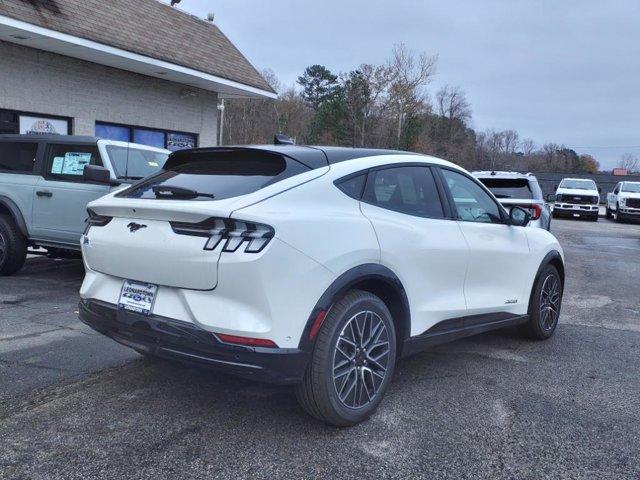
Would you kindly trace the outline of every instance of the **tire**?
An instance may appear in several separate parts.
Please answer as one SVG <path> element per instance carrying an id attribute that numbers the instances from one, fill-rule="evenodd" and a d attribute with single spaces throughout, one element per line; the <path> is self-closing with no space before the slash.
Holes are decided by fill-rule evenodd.
<path id="1" fill-rule="evenodd" d="M 6 276 L 14 274 L 21 269 L 26 259 L 27 251 L 27 242 L 11 216 L 5 215 L 0 215 L 0 276 Z"/>
<path id="2" fill-rule="evenodd" d="M 598 217 L 599 219 L 598 215 L 595 215 L 591 220 L 591 221 L 596 222 L 598 222 Z"/>
<path id="3" fill-rule="evenodd" d="M 559 214 L 554 211 L 556 210 L 552 211 L 552 218 L 556 219 L 559 218 Z"/>
<path id="4" fill-rule="evenodd" d="M 613 217 L 612 211 L 610 209 L 608 205 L 607 205 L 606 209 L 605 218 L 610 219 Z"/>
<path id="5" fill-rule="evenodd" d="M 623 223 L 624 220 L 621 214 L 620 213 L 620 208 L 618 203 L 616 206 L 616 210 L 615 219 L 616 223 Z"/>
<path id="6" fill-rule="evenodd" d="M 563 284 L 557 269 L 552 265 L 546 265 L 543 269 L 534 287 L 529 312 L 530 319 L 527 323 L 523 325 L 523 332 L 527 337 L 537 340 L 545 340 L 551 337 L 555 331 L 560 314 L 563 292 Z M 543 296 L 543 288 L 546 293 Z M 551 296 L 548 294 L 554 292 Z"/>
<path id="7" fill-rule="evenodd" d="M 318 334 L 310 361 L 302 382 L 295 387 L 296 396 L 303 409 L 312 416 L 328 424 L 341 427 L 352 426 L 365 420 L 374 413 L 382 400 L 393 375 L 396 358 L 396 332 L 392 317 L 384 302 L 371 293 L 353 289 L 331 307 Z M 364 347 L 364 351 L 357 351 L 356 347 Z M 359 330 L 352 330 L 355 325 Z"/>

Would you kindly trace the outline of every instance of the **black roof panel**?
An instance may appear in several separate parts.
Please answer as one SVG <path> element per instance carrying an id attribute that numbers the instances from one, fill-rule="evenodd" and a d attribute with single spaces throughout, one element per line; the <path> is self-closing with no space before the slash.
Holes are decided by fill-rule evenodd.
<path id="1" fill-rule="evenodd" d="M 313 169 L 344 161 L 371 156 L 387 155 L 391 154 L 400 155 L 416 155 L 413 153 L 404 151 L 375 149 L 323 146 L 283 145 L 275 145 L 267 144 L 261 145 L 207 147 L 188 150 L 191 151 L 202 152 L 206 151 L 215 152 L 222 152 L 234 150 L 260 150 L 268 152 L 277 153 L 293 159 Z M 172 155 L 183 155 L 189 151 L 182 150 Z"/>
<path id="2" fill-rule="evenodd" d="M 329 164 L 360 158 L 384 155 L 417 155 L 414 153 L 397 150 L 362 148 L 339 147 L 331 146 L 314 146 L 309 148 L 315 148 L 323 151 L 328 159 Z"/>

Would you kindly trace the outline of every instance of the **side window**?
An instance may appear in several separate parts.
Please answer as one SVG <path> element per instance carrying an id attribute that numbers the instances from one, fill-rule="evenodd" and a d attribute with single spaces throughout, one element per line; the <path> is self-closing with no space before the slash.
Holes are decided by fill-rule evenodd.
<path id="1" fill-rule="evenodd" d="M 97 147 L 93 145 L 75 145 L 53 144 L 48 147 L 46 159 L 46 178 L 54 180 L 82 182 L 82 178 L 84 166 L 88 164 L 102 166 L 102 162 Z"/>
<path id="2" fill-rule="evenodd" d="M 485 223 L 503 223 L 499 207 L 487 193 L 475 182 L 464 175 L 447 169 L 441 169 L 450 191 L 460 219 L 466 221 Z"/>
<path id="3" fill-rule="evenodd" d="M 361 198 L 367 176 L 365 172 L 363 174 L 341 181 L 335 185 L 340 189 L 340 190 L 350 197 L 358 200 Z"/>
<path id="4" fill-rule="evenodd" d="M 38 144 L 37 143 L 15 142 L 0 142 L 0 171 L 6 171 L 14 173 L 32 173 L 34 167 Z"/>
<path id="5" fill-rule="evenodd" d="M 397 167 L 387 168 L 370 173 L 364 198 L 367 202 L 386 209 L 417 216 L 435 218 L 444 218 L 444 212 L 433 176 L 429 167 L 411 166 L 409 167 Z"/>

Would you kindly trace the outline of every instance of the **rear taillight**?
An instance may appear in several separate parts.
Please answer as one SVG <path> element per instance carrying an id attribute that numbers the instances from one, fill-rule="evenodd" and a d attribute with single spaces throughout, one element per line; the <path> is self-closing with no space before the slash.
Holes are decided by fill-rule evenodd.
<path id="1" fill-rule="evenodd" d="M 224 242 L 223 252 L 235 252 L 245 243 L 244 251 L 248 253 L 257 253 L 264 249 L 274 235 L 274 229 L 268 225 L 226 218 L 210 218 L 198 223 L 170 222 L 171 227 L 175 233 L 182 235 L 198 236 L 207 238 L 203 250 L 214 250 L 223 240 Z"/>
<path id="2" fill-rule="evenodd" d="M 530 210 L 532 216 L 532 220 L 536 220 L 540 218 L 542 214 L 542 207 L 537 204 L 533 204 L 527 208 L 531 209 Z"/>
<path id="3" fill-rule="evenodd" d="M 92 209 L 87 209 L 88 217 L 85 221 L 85 229 L 83 233 L 84 235 L 88 234 L 90 228 L 93 226 L 101 227 L 107 225 L 111 221 L 113 217 L 99 215 L 95 213 Z"/>

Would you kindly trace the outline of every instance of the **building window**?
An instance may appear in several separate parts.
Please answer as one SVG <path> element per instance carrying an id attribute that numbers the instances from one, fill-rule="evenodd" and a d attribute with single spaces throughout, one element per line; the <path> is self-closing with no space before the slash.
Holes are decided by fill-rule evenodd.
<path id="1" fill-rule="evenodd" d="M 69 135 L 71 121 L 69 118 L 39 114 L 6 110 L 0 110 L 0 134 L 52 134 Z"/>
<path id="2" fill-rule="evenodd" d="M 184 132 L 177 132 L 140 127 L 108 123 L 104 122 L 96 122 L 95 133 L 97 137 L 106 139 L 130 142 L 161 148 L 165 148 L 172 151 L 190 148 L 194 148 L 198 146 L 198 138 L 197 134 Z"/>

